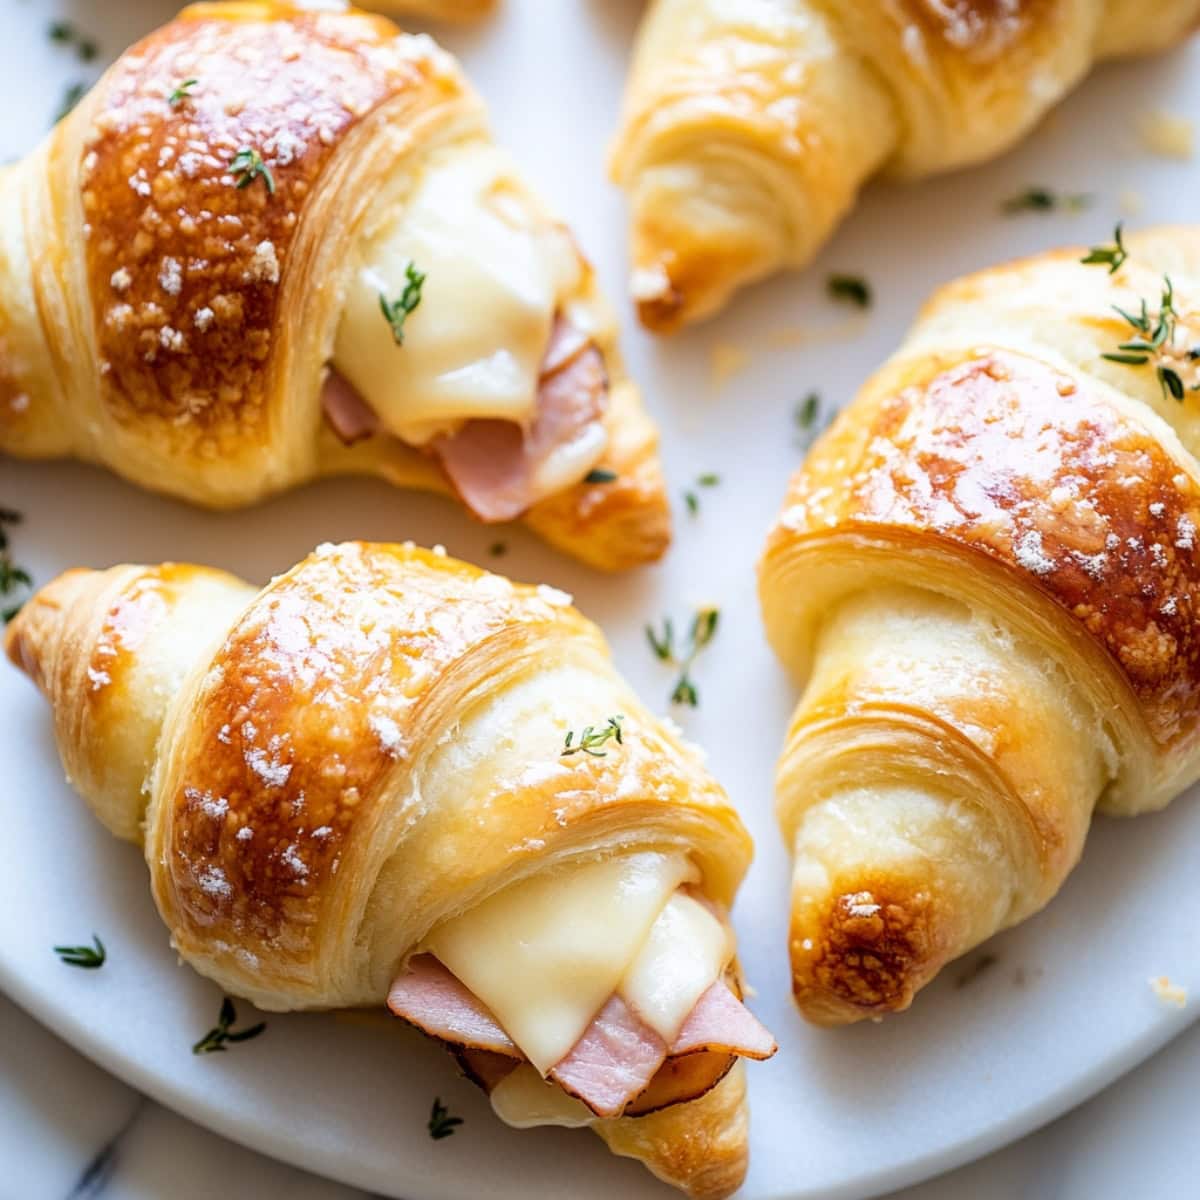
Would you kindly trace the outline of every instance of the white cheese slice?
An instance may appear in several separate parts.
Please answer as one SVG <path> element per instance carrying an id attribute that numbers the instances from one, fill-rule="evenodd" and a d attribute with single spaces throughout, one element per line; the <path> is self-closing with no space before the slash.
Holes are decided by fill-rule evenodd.
<path id="1" fill-rule="evenodd" d="M 704 905 L 682 892 L 676 892 L 659 915 L 640 951 L 627 970 L 618 989 L 621 995 L 642 1020 L 659 1034 L 668 1045 L 672 1043 L 701 996 L 721 977 L 734 951 L 729 929 Z"/>
<path id="2" fill-rule="evenodd" d="M 334 365 L 351 382 L 393 435 L 418 446 L 472 418 L 500 418 L 527 425 L 535 412 L 540 367 L 548 345 L 555 313 L 581 277 L 581 262 L 567 234 L 538 211 L 506 155 L 495 147 L 454 147 L 427 165 L 413 192 L 405 200 L 389 190 L 379 202 L 389 207 L 370 221 L 350 281 L 335 346 Z M 380 306 L 381 295 L 392 303 L 404 294 L 410 264 L 425 276 L 418 305 L 403 322 L 403 344 L 398 346 Z"/>
<path id="3" fill-rule="evenodd" d="M 492 1090 L 490 1098 L 494 1110 L 501 1120 L 512 1127 L 522 1129 L 545 1125 L 555 1125 L 573 1128 L 589 1125 L 595 1118 L 593 1113 L 580 1101 L 564 1092 L 560 1087 L 543 1079 L 532 1065 L 522 1063 L 508 1075 Z"/>
<path id="4" fill-rule="evenodd" d="M 500 891 L 468 912 L 435 928 L 424 945 L 491 1010 L 508 1034 L 543 1076 L 566 1056 L 616 989 L 678 885 L 695 877 L 695 869 L 683 853 L 638 852 L 539 875 Z"/>

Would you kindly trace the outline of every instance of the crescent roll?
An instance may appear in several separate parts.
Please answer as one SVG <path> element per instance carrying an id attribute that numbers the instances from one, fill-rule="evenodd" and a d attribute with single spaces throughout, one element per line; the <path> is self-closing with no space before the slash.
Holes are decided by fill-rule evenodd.
<path id="1" fill-rule="evenodd" d="M 853 204 L 860 187 L 878 173 L 911 180 L 995 157 L 1023 137 L 1099 60 L 1160 51 L 1176 43 L 1200 20 L 1200 0 L 1163 0 L 1148 10 L 1144 0 L 1008 0 L 1004 3 L 945 3 L 927 0 L 653 0 L 642 22 L 611 165 L 613 177 L 631 200 L 632 294 L 644 325 L 663 332 L 715 313 L 743 285 L 783 268 L 801 268 L 814 256 Z"/>
<path id="2" fill-rule="evenodd" d="M 728 911 L 751 856 L 750 836 L 696 752 L 644 708 L 615 672 L 603 636 L 555 588 L 525 586 L 411 545 L 327 545 L 261 590 L 217 570 L 173 564 L 68 571 L 27 602 L 6 633 L 7 652 L 49 698 L 64 767 L 95 814 L 116 836 L 143 842 L 154 898 L 180 956 L 223 988 L 270 1011 L 383 1005 L 446 1045 L 509 1124 L 591 1126 L 610 1146 L 696 1198 L 724 1198 L 742 1182 L 748 1150 L 743 1058 L 769 1058 L 775 1042 L 744 1006 Z"/>
<path id="3" fill-rule="evenodd" d="M 906 341 L 817 443 L 793 480 L 760 564 L 760 601 L 771 645 L 804 686 L 777 770 L 777 812 L 794 864 L 789 942 L 795 997 L 805 1017 L 830 1025 L 901 1010 L 946 963 L 1049 902 L 1079 858 L 1094 810 L 1129 815 L 1161 808 L 1200 776 L 1200 461 L 1200 228 L 1157 229 L 1098 250 L 1067 249 L 1003 266 L 954 282 L 932 297 Z"/>
<path id="4" fill-rule="evenodd" d="M 0 172 L 0 452 L 28 458 L 75 457 L 105 465 L 141 486 L 217 509 L 246 505 L 321 474 L 375 474 L 398 486 L 454 493 L 482 521 L 524 520 L 549 541 L 595 567 L 618 569 L 656 559 L 669 542 L 669 513 L 657 451 L 657 433 L 619 359 L 613 319 L 568 231 L 548 214 L 490 135 L 483 106 L 455 61 L 425 36 L 406 36 L 381 17 L 249 1 L 195 5 L 129 50 L 27 159 Z"/>

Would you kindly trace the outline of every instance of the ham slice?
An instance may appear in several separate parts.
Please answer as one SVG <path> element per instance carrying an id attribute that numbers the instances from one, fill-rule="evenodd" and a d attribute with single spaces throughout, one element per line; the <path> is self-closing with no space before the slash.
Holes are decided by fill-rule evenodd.
<path id="1" fill-rule="evenodd" d="M 723 981 L 716 981 L 701 997 L 685 1021 L 670 1048 L 671 1055 L 687 1055 L 701 1051 L 718 1051 L 759 1060 L 770 1058 L 777 1050 L 776 1040 Z"/>
<path id="2" fill-rule="evenodd" d="M 450 1043 L 501 1054 L 519 1061 L 523 1056 L 488 1009 L 449 971 L 432 955 L 424 954 L 413 957 L 405 971 L 394 980 L 389 991 L 388 1006 L 393 1013 L 430 1035 Z"/>
<path id="3" fill-rule="evenodd" d="M 380 424 L 377 414 L 373 411 L 353 385 L 335 370 L 331 368 L 322 387 L 321 403 L 326 419 L 340 440 L 348 446 L 373 435 L 378 431 Z"/>
<path id="4" fill-rule="evenodd" d="M 608 382 L 603 355 L 589 339 L 563 316 L 557 316 L 541 366 L 535 418 L 528 431 L 512 421 L 483 419 L 469 420 L 454 434 L 435 438 L 427 449 L 436 457 L 458 494 L 476 516 L 487 523 L 516 519 L 539 498 L 539 475 L 556 455 L 571 461 L 570 448 L 577 444 L 583 453 L 604 435 L 598 429 L 608 396 Z M 354 386 L 331 367 L 321 391 L 321 402 L 325 418 L 339 439 L 347 446 L 380 432 L 381 421 Z"/>
<path id="5" fill-rule="evenodd" d="M 591 440 L 604 411 L 609 386 L 604 360 L 598 348 L 561 316 L 556 321 L 541 370 L 536 417 L 528 432 L 512 421 L 470 420 L 453 436 L 434 439 L 433 450 L 458 494 L 478 518 L 488 522 L 509 521 L 521 515 L 538 498 L 536 484 L 538 472 L 554 454 L 579 441 Z"/>
<path id="6" fill-rule="evenodd" d="M 724 981 L 718 981 L 703 993 L 669 1047 L 618 995 L 612 995 L 570 1052 L 550 1071 L 549 1077 L 600 1116 L 637 1115 L 697 1097 L 719 1082 L 737 1056 L 764 1060 L 776 1052 L 775 1039 L 748 1010 Z M 453 1047 L 463 1069 L 488 1092 L 524 1057 L 485 1005 L 431 954 L 415 956 L 389 989 L 388 1006 L 394 1014 Z"/>
<path id="7" fill-rule="evenodd" d="M 619 995 L 614 994 L 597 1015 L 568 1055 L 550 1071 L 549 1077 L 570 1094 L 578 1098 L 600 1117 L 618 1116 L 633 1098 L 646 1088 L 666 1058 L 667 1046 L 658 1034 L 642 1022 Z"/>

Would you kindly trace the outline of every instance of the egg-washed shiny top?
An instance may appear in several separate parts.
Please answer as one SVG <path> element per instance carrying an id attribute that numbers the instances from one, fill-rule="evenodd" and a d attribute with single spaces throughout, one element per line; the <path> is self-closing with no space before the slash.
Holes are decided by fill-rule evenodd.
<path id="1" fill-rule="evenodd" d="M 1200 561 L 1196 543 L 1200 514 L 1200 484 L 1164 448 L 1150 430 L 1092 389 L 1036 359 L 995 349 L 949 367 L 934 365 L 931 376 L 879 397 L 868 392 L 856 402 L 794 480 L 773 541 L 808 535 L 836 536 L 838 530 L 907 530 L 976 551 L 1003 563 L 1069 614 L 1118 664 L 1160 746 L 1193 734 L 1200 714 Z"/>
<path id="2" fill-rule="evenodd" d="M 122 56 L 87 103 L 90 125 L 82 142 L 80 172 L 87 268 L 104 403 L 118 420 L 157 425 L 160 433 L 214 459 L 246 438 L 265 439 L 269 420 L 268 376 L 281 352 L 283 297 L 290 278 L 304 279 L 304 263 L 293 261 L 305 207 L 349 133 L 387 101 L 408 93 L 413 104 L 460 94 L 465 86 L 452 62 L 426 38 L 401 35 L 390 22 L 360 13 L 308 11 L 273 3 L 195 5 Z"/>
<path id="3" fill-rule="evenodd" d="M 693 845 L 713 896 L 727 904 L 749 857 L 748 840 L 719 785 L 641 705 L 614 673 L 602 636 L 556 588 L 524 586 L 434 553 L 405 546 L 325 546 L 257 596 L 185 687 L 164 728 L 146 849 L 165 869 L 155 873 L 156 896 L 184 957 L 258 956 L 275 981 L 289 972 L 301 996 L 366 1002 L 344 967 L 363 947 L 335 930 L 365 915 L 379 885 L 387 894 L 379 934 L 397 956 L 411 950 L 433 921 L 525 861 L 534 866 L 571 839 Z M 561 754 L 565 729 L 603 721 L 612 711 L 625 715 L 628 734 L 604 756 Z"/>

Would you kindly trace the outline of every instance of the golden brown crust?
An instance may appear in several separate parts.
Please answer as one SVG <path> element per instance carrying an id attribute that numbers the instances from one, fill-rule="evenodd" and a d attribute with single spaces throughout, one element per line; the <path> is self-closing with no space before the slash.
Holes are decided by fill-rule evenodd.
<path id="1" fill-rule="evenodd" d="M 1200 774 L 1200 660 L 1193 619 L 1199 602 L 1200 420 L 1193 392 L 1172 398 L 1150 363 L 1123 363 L 1107 357 L 1130 333 L 1118 310 L 1154 312 L 1168 272 L 1174 287 L 1175 334 L 1165 351 L 1193 384 L 1188 348 L 1200 332 L 1200 231 L 1180 227 L 1130 236 L 1128 262 L 1115 272 L 1081 264 L 1085 248 L 1066 249 L 981 272 L 940 289 L 901 348 L 822 437 L 795 476 L 761 562 L 760 592 L 769 638 L 805 684 L 777 775 L 778 816 L 794 855 L 790 949 L 795 997 L 806 1017 L 826 1025 L 903 1009 L 942 966 L 1002 928 L 1029 917 L 1053 897 L 1078 859 L 1096 805 L 1127 814 L 1162 806 Z"/>
<path id="2" fill-rule="evenodd" d="M 697 1200 L 723 1200 L 741 1187 L 748 1165 L 747 1139 L 748 1113 L 745 1096 L 745 1066 L 739 1060 L 717 1085 L 697 1099 L 639 1117 L 598 1121 L 593 1127 L 614 1153 L 639 1159 L 659 1178 Z"/>
<path id="3" fill-rule="evenodd" d="M 463 23 L 479 19 L 495 8 L 497 0 L 366 0 L 363 7 L 392 14 L 409 15 L 456 23 Z"/>
<path id="4" fill-rule="evenodd" d="M 520 878 L 575 861 L 638 848 L 681 849 L 697 863 L 704 895 L 725 911 L 750 860 L 750 840 L 723 792 L 690 749 L 643 707 L 616 675 L 601 634 L 555 589 L 520 585 L 441 555 L 402 545 L 328 545 L 259 592 L 216 571 L 171 565 L 70 572 L 33 597 L 6 633 L 6 651 L 41 687 L 52 703 L 63 757 L 89 804 L 117 831 L 136 838 L 146 792 L 145 851 L 155 898 L 180 956 L 228 990 L 273 1010 L 381 1004 L 399 966 L 434 925 Z M 611 1146 L 700 1197 L 724 1196 L 741 1180 L 746 1154 L 744 1087 L 738 1067 L 705 1095 L 646 1116 L 602 1122 L 600 1131 Z M 562 757 L 565 731 L 609 712 L 625 716 L 619 752 Z M 726 1064 L 698 1054 L 671 1094 L 708 1087 Z M 487 1084 L 494 1063 L 460 1056 Z M 105 763 L 107 774 L 75 765 Z"/>
<path id="5" fill-rule="evenodd" d="M 814 455 L 789 492 L 789 533 L 777 531 L 776 538 L 851 526 L 881 534 L 887 529 L 912 530 L 994 557 L 1053 600 L 1113 656 L 1140 702 L 1146 721 L 1161 743 L 1192 736 L 1200 710 L 1200 642 L 1192 616 L 1200 609 L 1200 557 L 1193 552 L 1200 513 L 1200 484 L 1142 423 L 1067 374 L 1032 358 L 997 349 L 947 368 L 930 360 L 927 379 L 914 378 L 895 393 L 875 393 L 850 416 L 864 434 L 850 459 L 839 443 L 835 466 L 828 452 Z"/>
<path id="6" fill-rule="evenodd" d="M 87 570 L 68 571 L 33 596 L 6 630 L 5 647 L 10 659 L 30 676 L 53 706 L 58 747 L 71 781 L 86 797 L 99 818 L 116 836 L 140 842 L 143 813 L 149 798 L 148 780 L 154 763 L 165 702 L 176 691 L 193 658 L 253 592 L 223 572 L 180 564 L 163 564 L 156 568 L 124 567 L 101 573 Z"/>
<path id="7" fill-rule="evenodd" d="M 942 966 L 945 947 L 933 944 L 938 924 L 929 918 L 933 900 L 927 888 L 898 877 L 875 882 L 859 877 L 853 882 L 860 890 L 836 895 L 831 905 L 814 914 L 801 909 L 793 911 L 789 951 L 793 964 L 793 995 L 808 1020 L 831 1025 L 907 1009 L 916 991 Z"/>
<path id="8" fill-rule="evenodd" d="M 536 504 L 525 517 L 526 522 L 552 545 L 575 555 L 592 566 L 605 570 L 619 570 L 660 559 L 669 546 L 672 532 L 671 514 L 658 451 L 658 430 L 637 410 L 627 385 L 610 393 L 610 447 L 596 468 L 617 476 L 612 482 L 583 483 Z"/>
<path id="9" fill-rule="evenodd" d="M 330 17 L 268 3 L 242 6 L 197 5 L 120 57 L 93 103 L 81 175 L 81 207 L 92 232 L 85 242 L 103 401 L 117 419 L 158 427 L 159 435 L 185 439 L 187 452 L 217 456 L 272 435 L 274 376 L 283 371 L 282 316 L 303 210 L 338 150 L 367 115 L 399 95 L 415 105 L 440 88 L 426 65 L 386 51 L 396 32 L 387 21 L 359 14 Z M 265 174 L 235 168 L 241 151 L 261 157 Z M 181 97 L 177 91 L 189 78 L 196 81 Z"/>
<path id="10" fill-rule="evenodd" d="M 613 154 L 611 174 L 631 199 L 632 295 L 643 323 L 658 333 L 716 313 L 735 290 L 778 269 L 806 266 L 854 203 L 860 187 L 880 172 L 914 179 L 992 158 L 1020 140 L 1099 60 L 1157 51 L 1179 42 L 1200 19 L 1200 0 L 1163 0 L 1149 21 L 1140 0 L 808 0 L 764 0 L 754 5 L 729 5 L 710 0 L 654 0 L 643 18 Z"/>
<path id="11" fill-rule="evenodd" d="M 384 434 L 344 447 L 322 416 L 321 387 L 334 353 L 356 251 L 383 209 L 402 211 L 415 182 L 449 156 L 491 152 L 485 112 L 456 63 L 426 36 L 405 36 L 384 18 L 351 11 L 319 12 L 269 0 L 194 5 L 126 53 L 33 155 L 0 175 L 0 450 L 35 458 L 71 455 L 105 464 L 139 485 L 219 509 L 249 504 L 325 473 L 379 474 L 397 486 L 453 493 L 447 478 L 428 454 Z M 614 393 L 603 420 L 610 441 L 605 464 L 631 476 L 602 501 L 583 485 L 568 488 L 528 513 L 531 526 L 576 557 L 610 570 L 652 561 L 670 538 L 666 496 L 657 459 L 657 434 L 621 364 L 613 325 L 585 262 L 562 301 L 586 322 Z M 529 198 L 550 237 L 554 220 Z"/>
<path id="12" fill-rule="evenodd" d="M 225 638 L 213 668 L 198 688 L 186 715 L 187 752 L 171 764 L 172 791 L 160 797 L 160 819 L 170 832 L 171 865 L 161 884 L 160 903 L 180 945 L 211 943 L 215 929 L 256 955 L 269 955 L 289 928 L 290 954 L 307 955 L 336 872 L 353 844 L 368 837 L 379 821 L 378 808 L 395 804 L 393 771 L 422 736 L 421 724 L 446 701 L 434 688 L 474 646 L 503 656 L 530 650 L 548 637 L 588 637 L 590 629 L 573 609 L 538 601 L 535 590 L 485 586 L 475 604 L 463 598 L 486 573 L 424 553 L 397 548 L 320 553 L 270 586 Z"/>

